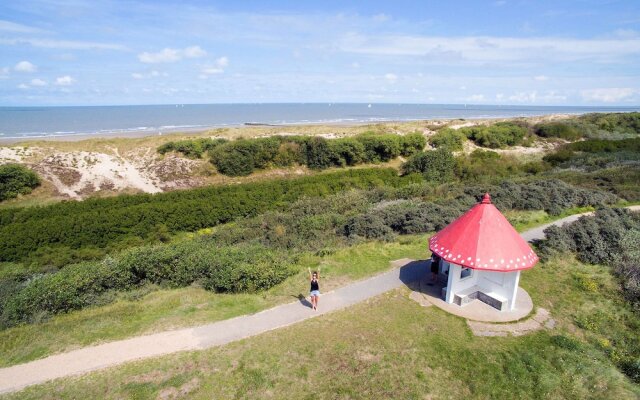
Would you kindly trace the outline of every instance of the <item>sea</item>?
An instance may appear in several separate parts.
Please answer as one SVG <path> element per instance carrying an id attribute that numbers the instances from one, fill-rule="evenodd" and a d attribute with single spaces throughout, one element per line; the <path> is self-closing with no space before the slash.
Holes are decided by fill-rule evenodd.
<path id="1" fill-rule="evenodd" d="M 580 114 L 596 112 L 623 112 L 640 111 L 640 106 L 630 107 L 535 106 L 477 105 L 455 104 L 408 104 L 352 103 L 270 104 L 183 104 L 161 105 L 106 106 L 30 107 L 0 107 L 0 139 L 19 139 L 84 136 L 133 136 L 206 130 L 210 128 L 249 125 L 347 124 L 370 123 L 390 121 L 404 121 L 438 119 L 476 119 L 536 116 L 552 114 Z"/>

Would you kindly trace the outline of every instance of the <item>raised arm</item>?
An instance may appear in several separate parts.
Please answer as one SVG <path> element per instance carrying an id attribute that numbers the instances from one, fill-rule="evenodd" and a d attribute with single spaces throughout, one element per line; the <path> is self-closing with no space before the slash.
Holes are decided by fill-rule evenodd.
<path id="1" fill-rule="evenodd" d="M 320 276 L 321 266 L 318 266 L 317 276 L 317 280 L 321 279 L 320 278 Z"/>
<path id="2" fill-rule="evenodd" d="M 312 279 L 312 273 L 310 267 L 308 267 L 309 277 L 310 282 Z"/>

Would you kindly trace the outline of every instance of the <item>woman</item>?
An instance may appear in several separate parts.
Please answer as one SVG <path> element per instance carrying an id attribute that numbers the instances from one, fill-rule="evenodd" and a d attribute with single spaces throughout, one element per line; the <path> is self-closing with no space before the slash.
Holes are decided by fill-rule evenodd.
<path id="1" fill-rule="evenodd" d="M 320 295 L 319 286 L 319 270 L 312 273 L 308 267 L 310 278 L 310 294 L 311 302 L 313 310 L 317 310 L 318 300 Z"/>

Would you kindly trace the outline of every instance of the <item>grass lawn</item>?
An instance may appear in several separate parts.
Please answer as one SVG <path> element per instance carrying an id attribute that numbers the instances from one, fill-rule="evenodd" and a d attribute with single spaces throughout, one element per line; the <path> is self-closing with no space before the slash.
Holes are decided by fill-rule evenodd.
<path id="1" fill-rule="evenodd" d="M 288 398 L 300 399 L 339 398 L 376 398 L 429 399 L 433 398 L 534 399 L 638 399 L 640 388 L 619 372 L 613 364 L 610 349 L 624 337 L 637 340 L 639 317 L 629 311 L 620 297 L 613 278 L 605 267 L 584 265 L 565 257 L 539 266 L 522 274 L 522 285 L 531 295 L 536 305 L 547 307 L 558 322 L 556 329 L 518 337 L 474 337 L 462 319 L 448 314 L 435 307 L 423 308 L 409 299 L 407 288 L 398 289 L 347 309 L 221 347 L 198 352 L 188 352 L 132 363 L 79 377 L 67 378 L 32 387 L 7 397 L 16 399 L 83 398 L 164 398 L 187 397 L 199 399 L 224 398 Z M 582 326 L 581 317 L 588 310 L 597 310 L 606 315 L 603 320 Z"/>
<path id="2" fill-rule="evenodd" d="M 390 261 L 404 257 L 418 259 L 427 257 L 427 235 L 401 237 L 396 243 L 365 243 L 341 250 L 323 257 L 307 255 L 298 266 L 300 272 L 279 285 L 265 292 L 250 294 L 216 294 L 194 286 L 177 289 L 144 288 L 137 291 L 119 294 L 116 301 L 105 306 L 89 308 L 54 317 L 44 323 L 24 325 L 0 331 L 0 367 L 21 363 L 92 344 L 181 327 L 198 325 L 257 312 L 278 304 L 294 301 L 299 294 L 308 295 L 307 267 L 316 268 L 321 266 L 324 292 L 350 282 L 388 269 Z"/>

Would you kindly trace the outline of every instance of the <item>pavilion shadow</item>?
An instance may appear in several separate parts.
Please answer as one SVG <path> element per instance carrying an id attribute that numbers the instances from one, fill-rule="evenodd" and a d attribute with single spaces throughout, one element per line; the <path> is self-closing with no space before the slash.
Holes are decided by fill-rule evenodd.
<path id="1" fill-rule="evenodd" d="M 431 260 L 418 260 L 416 261 L 412 261 L 400 267 L 399 275 L 399 279 L 409 288 L 413 288 L 417 282 L 427 277 L 430 273 Z"/>

